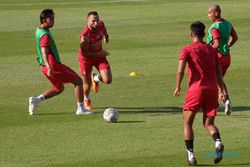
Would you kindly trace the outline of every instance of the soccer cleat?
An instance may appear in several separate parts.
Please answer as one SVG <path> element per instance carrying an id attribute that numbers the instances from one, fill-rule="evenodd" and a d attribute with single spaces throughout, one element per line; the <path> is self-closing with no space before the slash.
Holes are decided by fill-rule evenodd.
<path id="1" fill-rule="evenodd" d="M 35 97 L 30 97 L 29 100 L 29 115 L 33 115 L 33 114 L 35 111 L 39 103 L 39 100 Z"/>
<path id="2" fill-rule="evenodd" d="M 90 111 L 92 109 L 91 100 L 84 100 L 84 105 L 85 109 Z"/>
<path id="3" fill-rule="evenodd" d="M 99 82 L 97 82 L 94 80 L 94 76 L 98 74 L 93 73 L 92 77 L 91 75 L 92 83 L 92 88 L 95 93 L 98 93 L 99 89 Z"/>
<path id="4" fill-rule="evenodd" d="M 76 115 L 87 115 L 92 114 L 94 113 L 82 108 L 78 108 L 76 112 Z"/>
<path id="5" fill-rule="evenodd" d="M 230 115 L 232 110 L 232 108 L 231 103 L 229 99 L 228 98 L 225 102 L 225 110 L 224 111 L 225 115 Z"/>
<path id="6" fill-rule="evenodd" d="M 194 166 L 198 163 L 197 162 L 195 158 L 192 158 L 190 162 L 188 159 L 187 164 L 190 166 Z"/>
<path id="7" fill-rule="evenodd" d="M 215 164 L 219 163 L 222 159 L 223 157 L 224 146 L 225 145 L 221 144 L 217 147 L 216 146 L 214 161 Z"/>

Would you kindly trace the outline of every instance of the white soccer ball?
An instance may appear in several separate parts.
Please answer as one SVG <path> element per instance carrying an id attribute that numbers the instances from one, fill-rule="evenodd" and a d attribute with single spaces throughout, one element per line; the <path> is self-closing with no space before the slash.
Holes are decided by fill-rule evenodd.
<path id="1" fill-rule="evenodd" d="M 105 121 L 110 123 L 117 122 L 119 118 L 119 113 L 116 109 L 112 108 L 108 108 L 104 111 L 103 116 L 103 118 Z"/>

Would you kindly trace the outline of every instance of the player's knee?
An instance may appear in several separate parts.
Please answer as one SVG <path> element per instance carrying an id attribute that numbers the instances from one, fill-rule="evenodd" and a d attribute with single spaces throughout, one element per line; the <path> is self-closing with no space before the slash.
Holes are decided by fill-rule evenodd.
<path id="1" fill-rule="evenodd" d="M 83 84 L 83 82 L 81 78 L 79 77 L 75 85 L 80 86 L 84 85 Z"/>
<path id="2" fill-rule="evenodd" d="M 112 78 L 108 78 L 102 81 L 106 84 L 111 84 L 112 82 Z"/>
<path id="3" fill-rule="evenodd" d="M 64 86 L 63 85 L 59 87 L 55 90 L 57 90 L 57 94 L 59 94 L 63 92 L 64 90 Z"/>

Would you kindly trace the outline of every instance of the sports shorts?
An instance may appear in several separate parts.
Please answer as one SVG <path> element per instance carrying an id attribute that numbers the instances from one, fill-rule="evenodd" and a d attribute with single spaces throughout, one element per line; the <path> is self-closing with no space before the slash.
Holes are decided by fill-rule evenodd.
<path id="1" fill-rule="evenodd" d="M 103 70 L 110 70 L 110 66 L 106 58 L 107 57 L 102 57 L 86 58 L 82 58 L 84 57 L 80 55 L 79 57 L 78 55 L 78 60 L 79 66 L 81 73 L 82 77 L 90 76 L 92 71 L 92 68 L 95 67 L 98 71 Z"/>
<path id="2" fill-rule="evenodd" d="M 49 63 L 52 70 L 53 70 L 53 74 L 52 76 L 48 76 L 47 73 L 47 69 L 46 67 L 41 65 L 40 67 L 42 72 L 46 77 L 52 84 L 57 90 L 59 90 L 63 88 L 63 84 L 66 83 L 70 83 L 74 84 L 78 82 L 80 78 L 76 72 L 67 66 L 63 64 L 59 64 L 57 63 L 55 58 L 51 55 L 49 55 L 48 58 Z"/>
<path id="3" fill-rule="evenodd" d="M 212 116 L 212 117 L 216 116 L 217 112 L 218 102 L 218 91 L 217 89 L 211 90 L 202 90 L 198 89 L 200 90 L 189 90 L 187 91 L 185 101 L 184 100 L 183 112 L 187 111 L 198 112 L 201 108 L 202 110 L 204 115 L 208 116 Z"/>
<path id="4" fill-rule="evenodd" d="M 230 65 L 231 61 L 231 56 L 230 55 L 224 56 L 222 56 L 219 52 L 218 56 L 219 58 L 219 62 L 221 66 L 222 71 L 222 75 L 224 76 L 226 72 Z"/>

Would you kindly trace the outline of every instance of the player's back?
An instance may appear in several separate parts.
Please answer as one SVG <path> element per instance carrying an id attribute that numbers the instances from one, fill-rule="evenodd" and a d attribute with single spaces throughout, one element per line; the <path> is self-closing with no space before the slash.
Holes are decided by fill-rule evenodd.
<path id="1" fill-rule="evenodd" d="M 216 54 L 216 50 L 209 45 L 203 42 L 196 42 L 186 47 L 187 53 L 188 70 L 189 76 L 189 88 L 192 89 L 192 88 L 197 89 L 195 88 L 204 89 L 217 89 L 216 65 L 218 62 Z"/>

